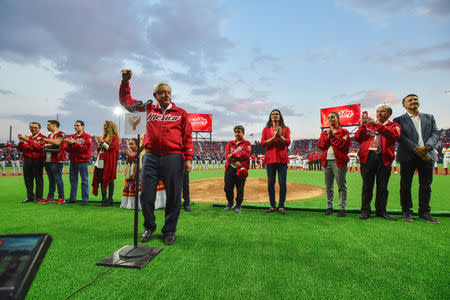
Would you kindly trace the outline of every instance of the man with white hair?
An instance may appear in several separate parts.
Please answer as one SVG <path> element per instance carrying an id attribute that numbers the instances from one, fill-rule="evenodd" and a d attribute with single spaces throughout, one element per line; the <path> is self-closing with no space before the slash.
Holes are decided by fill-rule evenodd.
<path id="1" fill-rule="evenodd" d="M 376 179 L 376 196 L 375 203 L 376 215 L 385 219 L 397 221 L 397 219 L 387 214 L 386 207 L 389 193 L 387 187 L 391 172 L 391 166 L 392 162 L 395 157 L 394 150 L 394 146 L 400 135 L 401 128 L 399 124 L 389 121 L 389 118 L 392 114 L 392 108 L 385 104 L 378 107 L 376 114 L 376 120 L 363 115 L 360 126 L 355 134 L 355 140 L 361 144 L 358 154 L 361 164 L 361 175 L 363 180 L 362 193 L 362 202 L 360 219 L 369 219 L 371 211 L 371 203 L 373 195 L 373 188 Z"/>
<path id="2" fill-rule="evenodd" d="M 130 112 L 145 111 L 147 115 L 146 133 L 144 140 L 146 152 L 143 158 L 141 177 L 141 183 L 142 191 L 141 196 L 142 210 L 144 217 L 144 226 L 145 230 L 141 237 L 141 242 L 145 242 L 151 239 L 152 233 L 156 230 L 155 215 L 154 215 L 157 186 L 160 177 L 165 187 L 167 196 L 165 211 L 165 224 L 161 231 L 164 236 L 163 243 L 171 246 L 175 241 L 175 233 L 181 207 L 181 194 L 183 186 L 183 172 L 189 173 L 192 168 L 193 145 L 192 136 L 192 128 L 185 110 L 175 105 L 172 101 L 172 88 L 166 83 L 158 83 L 154 88 L 153 96 L 158 101 L 156 105 L 147 105 L 131 97 L 129 82 L 132 76 L 132 70 L 122 70 L 122 81 L 119 93 L 120 104 Z"/>

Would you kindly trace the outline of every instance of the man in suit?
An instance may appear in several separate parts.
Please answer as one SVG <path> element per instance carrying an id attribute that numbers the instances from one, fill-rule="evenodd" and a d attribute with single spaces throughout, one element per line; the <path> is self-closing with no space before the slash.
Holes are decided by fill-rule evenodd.
<path id="1" fill-rule="evenodd" d="M 358 154 L 361 164 L 361 175 L 363 180 L 362 193 L 362 202 L 360 219 L 364 220 L 370 218 L 371 208 L 371 202 L 373 195 L 373 189 L 376 178 L 376 197 L 375 201 L 376 215 L 385 219 L 396 221 L 397 219 L 387 214 L 386 208 L 389 193 L 387 188 L 389 179 L 391 174 L 391 166 L 392 162 L 395 157 L 394 150 L 395 143 L 399 138 L 401 129 L 399 125 L 388 120 L 392 114 L 392 110 L 390 106 L 383 104 L 377 108 L 375 120 L 367 116 L 363 115 L 360 126 L 355 134 L 355 140 L 361 144 Z"/>
<path id="2" fill-rule="evenodd" d="M 433 177 L 433 163 L 437 158 L 437 153 L 435 149 L 438 142 L 438 129 L 433 115 L 423 113 L 419 113 L 419 109 L 420 103 L 417 95 L 413 94 L 408 94 L 402 101 L 403 105 L 407 112 L 392 121 L 401 125 L 401 130 L 397 154 L 397 159 L 401 166 L 400 198 L 402 209 L 402 219 L 407 222 L 412 222 L 412 211 L 411 186 L 415 170 L 417 169 L 419 174 L 419 219 L 432 223 L 439 224 L 440 222 L 433 218 L 430 213 L 431 209 L 429 205 L 431 194 L 431 185 Z"/>

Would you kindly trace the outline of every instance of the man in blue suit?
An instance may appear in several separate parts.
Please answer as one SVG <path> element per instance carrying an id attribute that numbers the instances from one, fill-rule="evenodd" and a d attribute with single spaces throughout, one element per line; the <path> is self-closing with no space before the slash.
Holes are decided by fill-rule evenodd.
<path id="1" fill-rule="evenodd" d="M 403 105 L 407 112 L 393 120 L 393 122 L 400 124 L 401 128 L 400 137 L 398 141 L 397 160 L 401 165 L 400 200 L 402 208 L 402 219 L 407 222 L 412 222 L 412 209 L 411 186 L 415 170 L 417 169 L 419 174 L 419 219 L 432 223 L 439 224 L 440 222 L 433 218 L 430 214 L 431 209 L 429 205 L 431 194 L 431 185 L 433 177 L 433 165 L 437 158 L 437 152 L 435 149 L 438 142 L 438 129 L 433 115 L 423 113 L 419 113 L 419 109 L 420 103 L 417 95 L 413 94 L 408 94 L 402 101 Z"/>

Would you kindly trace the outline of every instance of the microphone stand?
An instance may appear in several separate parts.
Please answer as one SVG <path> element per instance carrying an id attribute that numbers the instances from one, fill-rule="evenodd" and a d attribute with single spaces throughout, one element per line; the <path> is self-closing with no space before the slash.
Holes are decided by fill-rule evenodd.
<path id="1" fill-rule="evenodd" d="M 138 245 L 138 232 L 139 202 L 139 188 L 140 182 L 139 178 L 140 160 L 140 154 L 141 150 L 140 143 L 140 133 L 137 136 L 138 143 L 137 148 L 137 157 L 135 179 L 134 219 L 134 236 L 133 234 L 134 245 L 126 245 L 101 261 L 96 264 L 98 265 L 116 267 L 137 268 L 141 269 L 152 259 L 164 249 L 161 248 L 150 247 L 146 245 Z M 144 104 L 140 101 L 134 105 L 134 107 L 142 105 L 146 106 L 152 104 L 152 100 L 149 100 Z"/>

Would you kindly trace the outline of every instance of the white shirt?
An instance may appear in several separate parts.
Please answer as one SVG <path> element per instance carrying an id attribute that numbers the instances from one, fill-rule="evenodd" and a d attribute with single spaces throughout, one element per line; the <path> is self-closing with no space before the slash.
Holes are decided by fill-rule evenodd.
<path id="1" fill-rule="evenodd" d="M 336 159 L 332 145 L 330 145 L 330 147 L 328 149 L 327 154 L 327 158 L 325 159 L 330 160 L 334 160 Z"/>
<path id="2" fill-rule="evenodd" d="M 418 146 L 424 146 L 424 143 L 421 130 L 421 122 L 419 114 L 417 116 L 411 115 L 413 114 L 408 113 L 415 127 L 418 134 Z"/>
<path id="3" fill-rule="evenodd" d="M 101 148 L 102 148 L 98 154 L 97 159 L 94 165 L 96 167 L 99 169 L 103 169 L 104 167 L 104 160 L 102 159 L 100 159 L 100 153 L 101 155 L 104 151 L 104 149 L 108 150 L 110 145 L 104 142 L 101 146 Z"/>

